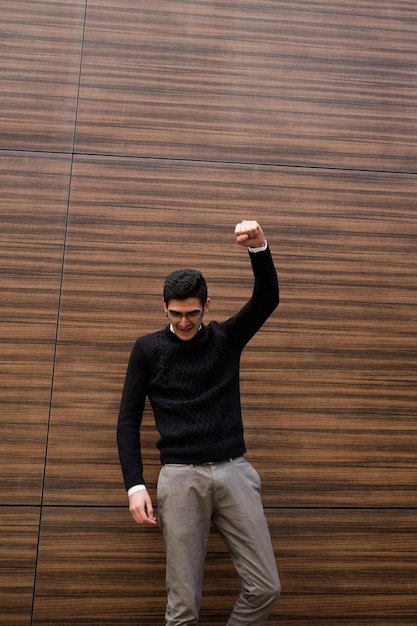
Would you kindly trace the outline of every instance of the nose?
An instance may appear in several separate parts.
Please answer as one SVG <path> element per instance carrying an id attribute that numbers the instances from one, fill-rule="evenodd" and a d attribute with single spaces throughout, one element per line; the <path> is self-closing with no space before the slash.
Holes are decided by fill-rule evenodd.
<path id="1" fill-rule="evenodd" d="M 178 323 L 180 327 L 187 327 L 189 322 L 189 321 L 186 315 L 184 314 L 182 314 L 180 319 Z"/>

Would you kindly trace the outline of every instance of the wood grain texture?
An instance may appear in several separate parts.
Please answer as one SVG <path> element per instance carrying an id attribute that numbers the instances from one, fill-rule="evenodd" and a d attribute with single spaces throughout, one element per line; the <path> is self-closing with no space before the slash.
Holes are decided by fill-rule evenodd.
<path id="1" fill-rule="evenodd" d="M 245 251 L 235 246 L 232 229 L 241 216 L 251 214 L 263 224 L 280 272 L 282 304 L 248 348 L 242 362 L 242 396 L 249 454 L 262 473 L 266 505 L 416 506 L 417 483 L 415 406 L 416 402 L 416 261 L 414 209 L 410 201 L 417 186 L 414 176 L 374 173 L 347 173 L 169 161 L 82 157 L 75 161 L 67 243 L 45 494 L 46 502 L 71 504 L 108 502 L 121 503 L 122 494 L 114 435 L 120 395 L 129 352 L 136 336 L 165 326 L 161 298 L 164 275 L 176 267 L 197 266 L 206 275 L 212 299 L 210 318 L 225 319 L 242 305 L 251 292 L 252 276 Z M 150 483 L 155 481 L 159 467 L 152 416 L 146 413 L 144 449 Z M 390 216 L 395 214 L 395 229 Z"/>
<path id="2" fill-rule="evenodd" d="M 414 172 L 417 153 L 416 83 L 417 33 L 414 4 L 408 0 L 382 3 L 378 0 L 336 3 L 332 0 L 313 2 L 288 0 L 226 3 L 213 0 L 194 2 L 156 0 L 150 4 L 144 0 L 121 0 L 117 3 L 93 0 L 88 3 L 86 35 L 76 142 L 77 152 L 172 158 L 405 171 Z"/>
<path id="3" fill-rule="evenodd" d="M 283 584 L 283 595 L 269 622 L 288 626 L 414 626 L 416 622 L 416 492 L 417 228 L 415 219 L 417 136 L 417 6 L 411 0 L 271 0 L 224 2 L 216 0 L 1 0 L 0 182 L 0 352 L 0 626 L 162 625 L 165 603 L 163 550 L 159 530 L 137 528 L 128 514 L 115 443 L 115 424 L 127 360 L 135 337 L 163 326 L 161 287 L 166 274 L 175 267 L 194 265 L 204 270 L 209 283 L 213 318 L 224 319 L 245 302 L 252 284 L 247 258 L 233 243 L 232 226 L 243 217 L 255 217 L 264 225 L 281 275 L 281 307 L 247 348 L 242 361 L 242 396 L 248 454 L 263 478 L 263 495 Z M 240 586 L 222 542 L 213 532 L 207 563 L 201 626 L 224 625 Z M 147 406 L 144 427 L 144 459 L 152 496 L 159 468 L 152 415 Z"/>
<path id="4" fill-rule="evenodd" d="M 85 8 L 85 0 L 74 0 L 70 2 L 45 0 L 1 0 L 0 39 L 2 43 L 0 71 L 1 89 L 1 108 L 0 123 L 1 149 L 22 150 L 37 150 L 69 152 L 72 148 L 79 79 Z"/>
<path id="5" fill-rule="evenodd" d="M 386 626 L 414 624 L 416 615 L 415 594 L 416 512 L 404 512 L 400 519 L 394 510 L 369 510 L 283 509 L 266 511 L 283 585 L 283 594 L 268 622 L 291 626 L 348 624 Z M 162 539 L 158 529 L 141 529 L 132 522 L 126 509 L 109 508 L 45 507 L 43 518 L 33 625 L 85 626 L 89 624 L 163 624 L 165 599 Z M 225 623 L 238 593 L 240 585 L 221 539 L 214 531 L 210 539 L 200 623 L 209 626 Z"/>
<path id="6" fill-rule="evenodd" d="M 0 335 L 1 351 L 0 372 L 0 504 L 40 503 L 45 457 L 60 289 L 70 167 L 70 159 L 64 156 L 28 153 L 3 153 L 0 157 L 0 264 L 2 269 L 0 281 L 1 316 Z"/>
<path id="7" fill-rule="evenodd" d="M 29 509 L 16 506 L 14 507 L 0 507 L 0 626 L 21 626 L 30 624 L 37 551 L 39 522 L 39 509 L 35 508 Z"/>

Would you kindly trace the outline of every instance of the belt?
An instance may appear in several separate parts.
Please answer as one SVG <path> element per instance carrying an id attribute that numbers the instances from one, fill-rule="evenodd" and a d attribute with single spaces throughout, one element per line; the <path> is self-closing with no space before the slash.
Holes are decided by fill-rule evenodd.
<path id="1" fill-rule="evenodd" d="M 231 462 L 237 457 L 233 457 L 219 461 L 210 461 L 202 463 L 196 464 L 194 465 L 214 465 L 218 463 Z"/>

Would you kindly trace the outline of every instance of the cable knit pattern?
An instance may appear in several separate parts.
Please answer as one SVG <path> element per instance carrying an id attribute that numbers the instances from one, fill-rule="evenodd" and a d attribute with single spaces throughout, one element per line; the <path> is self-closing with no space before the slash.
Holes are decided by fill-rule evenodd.
<path id="1" fill-rule="evenodd" d="M 245 448 L 240 401 L 239 378 L 239 365 L 241 353 L 245 345 L 263 324 L 278 304 L 278 280 L 268 247 L 265 252 L 250 254 L 255 280 L 252 297 L 236 315 L 224 322 L 212 322 L 203 326 L 191 341 L 182 341 L 167 327 L 161 330 L 137 339 L 130 357 L 120 409 L 117 434 L 120 458 L 126 489 L 144 482 L 140 446 L 140 427 L 145 400 L 148 395 L 154 413 L 156 425 L 160 435 L 159 446 L 161 463 L 199 463 L 222 460 L 244 454 Z"/>

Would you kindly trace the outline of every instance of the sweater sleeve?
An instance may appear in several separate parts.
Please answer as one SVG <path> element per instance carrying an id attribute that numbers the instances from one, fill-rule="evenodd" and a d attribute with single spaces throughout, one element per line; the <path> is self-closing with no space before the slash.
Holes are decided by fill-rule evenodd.
<path id="1" fill-rule="evenodd" d="M 120 461 L 126 490 L 130 489 L 133 485 L 145 484 L 143 476 L 143 466 L 141 452 L 140 428 L 142 421 L 147 391 L 148 370 L 147 363 L 140 340 L 137 340 L 132 350 L 129 361 L 121 401 L 117 427 L 117 441 Z"/>
<path id="2" fill-rule="evenodd" d="M 249 252 L 254 278 L 254 285 L 252 295 L 250 299 L 238 313 L 227 321 L 228 331 L 235 342 L 243 348 L 262 326 L 277 307 L 279 303 L 279 291 L 278 278 L 270 250 L 268 245 L 265 251 L 254 253 Z"/>

